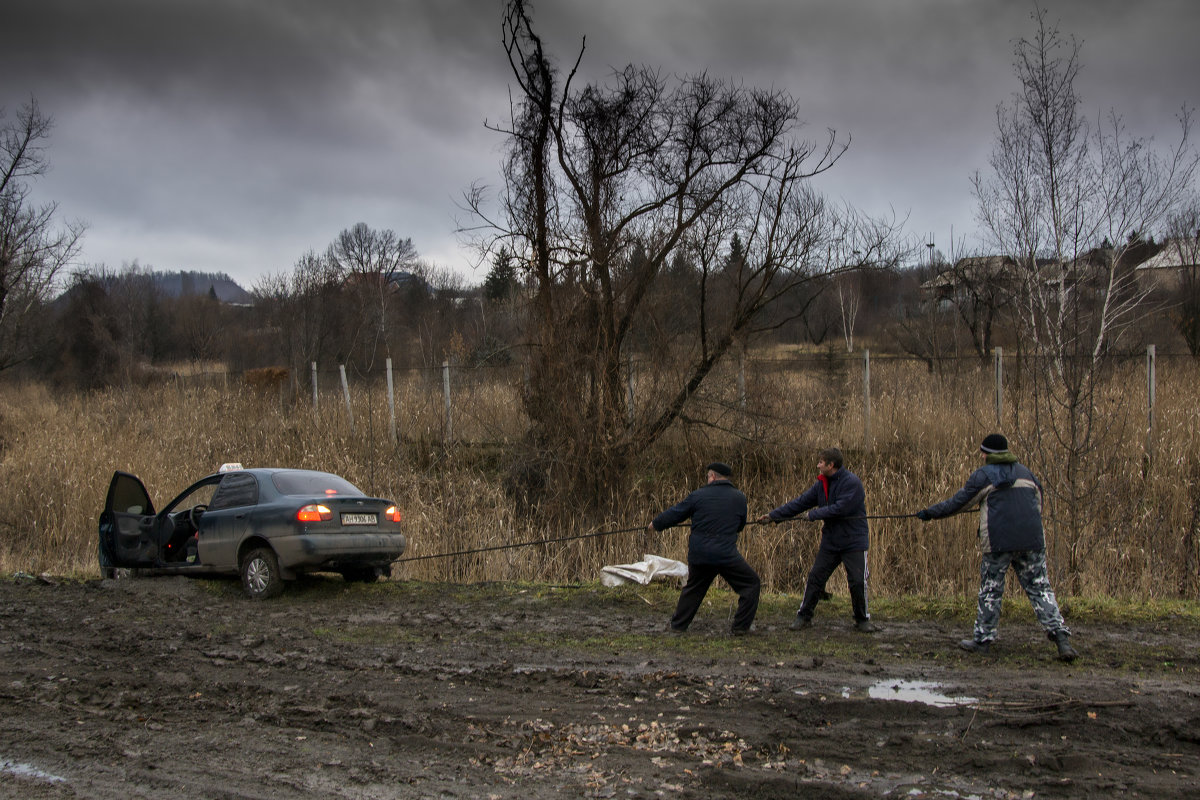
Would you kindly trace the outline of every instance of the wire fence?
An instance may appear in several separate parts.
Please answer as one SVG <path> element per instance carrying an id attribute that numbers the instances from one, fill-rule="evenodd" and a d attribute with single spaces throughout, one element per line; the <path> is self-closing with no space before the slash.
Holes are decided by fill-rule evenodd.
<path id="1" fill-rule="evenodd" d="M 174 376 L 180 386 L 215 385 L 231 390 L 249 387 L 285 405 L 308 404 L 323 420 L 347 427 L 352 434 L 369 423 L 373 434 L 385 430 L 390 439 L 466 444 L 506 443 L 520 437 L 529 425 L 522 401 L 529 387 L 529 367 L 521 362 L 502 365 L 458 365 L 444 361 L 440 366 L 394 368 L 389 358 L 381 368 L 367 369 L 311 362 L 307 370 L 202 371 Z M 971 355 L 932 359 L 896 354 L 825 352 L 769 357 L 731 357 L 716 370 L 695 402 L 719 418 L 739 418 L 728 424 L 743 425 L 746 418 L 769 422 L 781 409 L 777 388 L 787 386 L 795 405 L 835 411 L 842 421 L 842 440 L 870 449 L 881 431 L 877 420 L 887 418 L 887 405 L 916 381 L 945 384 L 976 419 L 987 420 L 1002 430 L 1019 407 L 1018 393 L 1038 358 L 995 350 L 987 360 Z M 1111 354 L 1102 361 L 1110 380 L 1123 384 L 1124 412 L 1145 415 L 1147 449 L 1154 439 L 1158 384 L 1162 374 L 1195 373 L 1199 362 L 1188 353 L 1160 353 L 1150 344 L 1144 353 Z M 661 364 L 632 357 L 624 362 L 628 422 L 634 426 L 640 412 L 652 409 Z M 832 392 L 839 398 L 834 410 L 820 395 Z"/>

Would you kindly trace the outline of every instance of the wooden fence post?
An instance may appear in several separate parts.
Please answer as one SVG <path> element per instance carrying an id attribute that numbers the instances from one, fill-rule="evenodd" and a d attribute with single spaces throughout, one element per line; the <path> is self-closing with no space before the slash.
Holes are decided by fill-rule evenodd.
<path id="1" fill-rule="evenodd" d="M 996 421 L 998 431 L 1003 429 L 1003 373 L 1002 348 L 998 346 L 994 348 L 995 397 Z"/>
<path id="2" fill-rule="evenodd" d="M 447 359 L 442 365 L 445 415 L 445 442 L 449 443 L 452 439 L 451 389 L 450 388 L 450 366 Z"/>
<path id="3" fill-rule="evenodd" d="M 339 365 L 339 369 L 343 391 L 347 415 L 351 433 L 354 433 L 354 421 L 346 371 L 344 365 Z"/>
<path id="4" fill-rule="evenodd" d="M 627 370 L 627 424 L 632 427 L 634 422 L 635 410 L 634 376 L 632 355 L 627 354 L 626 358 Z"/>
<path id="5" fill-rule="evenodd" d="M 1156 396 L 1156 347 L 1153 343 L 1147 346 L 1146 362 L 1147 384 L 1147 430 L 1145 448 L 1145 458 L 1144 471 L 1148 476 L 1153 460 L 1153 447 L 1154 415 Z"/>
<path id="6" fill-rule="evenodd" d="M 746 348 L 744 340 L 738 352 L 738 370 L 737 383 L 739 410 L 745 412 L 747 403 L 746 384 Z"/>
<path id="7" fill-rule="evenodd" d="M 864 449 L 868 451 L 871 449 L 871 403 L 870 380 L 870 353 L 869 348 L 864 348 L 863 376 L 864 427 Z"/>
<path id="8" fill-rule="evenodd" d="M 397 432 L 397 425 L 395 403 L 392 359 L 389 356 L 386 360 L 386 380 L 388 399 L 390 414 L 390 435 L 393 442 L 398 441 Z"/>

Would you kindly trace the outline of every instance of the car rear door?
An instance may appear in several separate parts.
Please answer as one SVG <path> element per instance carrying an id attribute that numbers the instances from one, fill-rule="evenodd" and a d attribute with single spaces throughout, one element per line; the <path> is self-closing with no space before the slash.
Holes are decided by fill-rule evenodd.
<path id="1" fill-rule="evenodd" d="M 224 475 L 200 521 L 200 534 L 198 538 L 199 559 L 202 563 L 219 568 L 237 568 L 237 547 L 249 530 L 251 517 L 259 500 L 259 485 L 256 476 L 249 472 L 229 472 Z"/>
<path id="2" fill-rule="evenodd" d="M 107 567 L 142 567 L 153 566 L 158 553 L 157 524 L 153 504 L 141 480 L 133 474 L 117 471 L 111 480 L 104 508 L 99 520 L 100 554 L 101 565 Z"/>

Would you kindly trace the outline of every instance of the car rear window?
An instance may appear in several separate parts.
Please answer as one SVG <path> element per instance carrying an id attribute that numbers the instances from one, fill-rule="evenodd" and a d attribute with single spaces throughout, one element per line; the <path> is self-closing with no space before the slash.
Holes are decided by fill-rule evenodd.
<path id="1" fill-rule="evenodd" d="M 361 496 L 365 494 L 355 486 L 342 478 L 328 473 L 296 471 L 273 473 L 272 480 L 277 490 L 283 495 L 300 496 L 319 496 L 346 495 Z"/>

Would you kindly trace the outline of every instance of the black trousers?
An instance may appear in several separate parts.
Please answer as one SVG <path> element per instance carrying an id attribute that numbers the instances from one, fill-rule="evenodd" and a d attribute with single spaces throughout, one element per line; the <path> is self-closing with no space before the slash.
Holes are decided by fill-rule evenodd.
<path id="1" fill-rule="evenodd" d="M 802 604 L 797 613 L 801 618 L 811 618 L 818 603 L 822 598 L 828 580 L 839 565 L 844 565 L 846 571 L 854 618 L 857 621 L 869 620 L 867 597 L 867 550 L 842 551 L 822 548 L 818 551 L 808 575 Z"/>
<path id="2" fill-rule="evenodd" d="M 676 609 L 669 623 L 674 630 L 686 630 L 694 618 L 711 584 L 719 574 L 739 596 L 739 602 L 731 626 L 732 630 L 749 630 L 757 612 L 761 585 L 760 577 L 740 555 L 738 560 L 721 564 L 689 564 L 689 575 L 679 597 Z"/>

